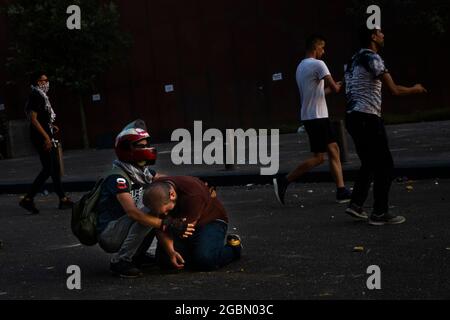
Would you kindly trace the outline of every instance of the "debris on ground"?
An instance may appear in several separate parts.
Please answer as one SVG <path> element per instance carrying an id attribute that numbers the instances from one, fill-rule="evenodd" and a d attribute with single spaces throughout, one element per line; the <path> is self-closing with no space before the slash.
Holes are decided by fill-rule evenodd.
<path id="1" fill-rule="evenodd" d="M 301 134 L 305 132 L 306 131 L 303 125 L 299 127 L 297 131 L 298 134 Z"/>
<path id="2" fill-rule="evenodd" d="M 404 183 L 409 182 L 409 180 L 407 176 L 402 176 L 404 177 L 397 177 L 396 180 L 397 183 Z"/>
<path id="3" fill-rule="evenodd" d="M 327 292 L 323 292 L 325 293 L 321 293 L 320 292 L 319 297 L 329 297 L 333 295 L 334 294 Z"/>

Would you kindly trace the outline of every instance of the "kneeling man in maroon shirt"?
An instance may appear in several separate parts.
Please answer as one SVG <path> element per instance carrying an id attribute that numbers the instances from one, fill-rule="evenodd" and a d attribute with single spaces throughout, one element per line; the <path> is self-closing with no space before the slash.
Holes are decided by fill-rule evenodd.
<path id="1" fill-rule="evenodd" d="M 218 269 L 240 258 L 242 247 L 240 237 L 234 234 L 227 235 L 228 221 L 228 216 L 221 202 L 217 199 L 215 194 L 204 182 L 197 178 L 188 176 L 162 177 L 156 180 L 145 190 L 144 203 L 154 215 L 167 215 L 171 218 L 179 218 L 184 219 L 189 223 L 195 224 L 195 232 L 190 238 L 181 238 L 162 231 L 158 233 L 158 245 L 156 256 L 159 265 L 164 268 L 187 268 L 205 271 Z"/>

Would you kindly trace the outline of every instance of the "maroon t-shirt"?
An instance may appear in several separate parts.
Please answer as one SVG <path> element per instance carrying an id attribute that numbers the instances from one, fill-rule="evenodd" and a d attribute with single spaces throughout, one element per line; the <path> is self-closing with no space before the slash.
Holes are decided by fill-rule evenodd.
<path id="1" fill-rule="evenodd" d="M 176 206 L 170 213 L 171 216 L 178 218 L 186 218 L 188 223 L 197 222 L 197 226 L 202 226 L 217 219 L 218 219 L 228 222 L 228 216 L 221 202 L 216 198 L 212 198 L 208 188 L 201 179 L 189 176 L 174 176 L 170 177 L 163 177 L 154 181 L 169 181 L 174 184 L 177 195 Z"/>

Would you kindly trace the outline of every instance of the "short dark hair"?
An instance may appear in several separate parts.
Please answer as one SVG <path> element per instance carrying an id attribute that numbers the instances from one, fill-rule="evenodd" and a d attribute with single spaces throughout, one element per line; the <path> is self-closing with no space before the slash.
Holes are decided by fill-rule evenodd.
<path id="1" fill-rule="evenodd" d="M 370 29 L 366 26 L 368 25 L 364 25 L 359 28 L 359 39 L 361 47 L 369 47 L 372 41 L 372 35 L 376 34 L 376 32 L 380 29 L 374 28 L 375 29 Z"/>
<path id="2" fill-rule="evenodd" d="M 167 182 L 161 181 L 155 181 L 148 186 L 145 190 L 143 200 L 143 204 L 152 211 L 160 207 L 165 204 L 169 203 L 170 199 L 171 184 Z"/>
<path id="3" fill-rule="evenodd" d="M 47 74 L 42 70 L 39 70 L 35 71 L 30 74 L 30 78 L 29 78 L 31 86 L 32 85 L 37 85 L 38 80 L 44 75 Z"/>
<path id="4" fill-rule="evenodd" d="M 306 41 L 306 45 L 305 47 L 307 51 L 309 51 L 314 50 L 316 45 L 320 42 L 326 42 L 326 40 L 324 36 L 318 34 L 314 34 L 310 36 L 309 36 Z"/>

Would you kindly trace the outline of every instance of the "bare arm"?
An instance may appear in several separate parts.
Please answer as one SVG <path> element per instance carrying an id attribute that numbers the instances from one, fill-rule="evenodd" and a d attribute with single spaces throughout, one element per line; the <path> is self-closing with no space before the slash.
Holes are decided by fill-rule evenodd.
<path id="1" fill-rule="evenodd" d="M 116 196 L 119 202 L 127 215 L 132 219 L 145 226 L 153 227 L 154 228 L 161 229 L 163 220 L 161 219 L 145 213 L 136 207 L 135 203 L 132 197 L 128 192 L 123 192 L 125 193 L 120 193 Z M 186 238 L 192 235 L 195 229 L 193 224 L 188 224 L 184 232 L 181 236 L 182 238 Z"/>
<path id="2" fill-rule="evenodd" d="M 37 113 L 33 111 L 32 110 L 30 114 L 31 122 L 32 124 L 43 137 L 45 141 L 45 149 L 48 150 L 51 148 L 51 140 L 49 136 L 40 123 L 37 118 Z"/>
<path id="3" fill-rule="evenodd" d="M 381 78 L 384 85 L 388 88 L 392 95 L 396 96 L 400 96 L 425 93 L 428 91 L 420 84 L 416 84 L 415 86 L 411 87 L 406 87 L 398 85 L 395 83 L 392 77 L 389 73 L 384 73 Z"/>
<path id="4" fill-rule="evenodd" d="M 173 240 L 169 235 L 159 230 L 156 234 L 158 241 L 162 246 L 168 255 L 173 266 L 178 269 L 182 269 L 184 266 L 184 260 L 181 255 L 177 252 L 175 250 Z"/>
<path id="5" fill-rule="evenodd" d="M 146 214 L 142 211 L 136 207 L 135 203 L 131 195 L 127 192 L 117 194 L 117 198 L 122 207 L 127 215 L 132 219 L 145 226 L 153 227 L 158 229 L 162 228 L 161 227 L 162 220 L 156 217 Z"/>
<path id="6" fill-rule="evenodd" d="M 342 82 L 335 82 L 331 75 L 328 75 L 324 77 L 325 85 L 326 89 L 325 90 L 325 94 L 327 95 L 331 93 L 339 93 L 341 89 L 342 85 Z"/>

